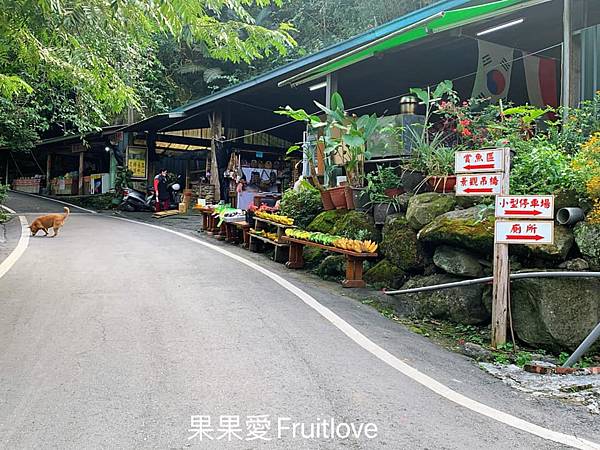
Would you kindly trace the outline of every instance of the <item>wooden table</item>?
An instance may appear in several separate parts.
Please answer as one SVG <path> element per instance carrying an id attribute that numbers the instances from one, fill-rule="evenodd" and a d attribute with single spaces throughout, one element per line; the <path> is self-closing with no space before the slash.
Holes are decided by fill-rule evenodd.
<path id="1" fill-rule="evenodd" d="M 289 252 L 289 257 L 285 267 L 292 269 L 299 269 L 304 268 L 303 249 L 305 245 L 321 248 L 328 251 L 345 255 L 347 259 L 346 274 L 346 279 L 342 281 L 342 285 L 347 288 L 364 288 L 366 284 L 363 279 L 363 264 L 364 260 L 378 257 L 377 253 L 360 253 L 307 241 L 286 236 L 282 239 L 290 243 Z"/>
<path id="2" fill-rule="evenodd" d="M 258 231 L 267 229 L 270 226 L 276 228 L 277 238 L 277 242 L 266 237 L 250 233 L 249 236 L 249 249 L 254 252 L 258 251 L 258 241 L 272 245 L 275 247 L 274 261 L 279 262 L 286 262 L 289 254 L 287 250 L 291 244 L 282 241 L 285 236 L 285 229 L 295 227 L 292 225 L 286 225 L 274 222 L 269 220 L 254 216 L 255 225 L 254 229 Z"/>

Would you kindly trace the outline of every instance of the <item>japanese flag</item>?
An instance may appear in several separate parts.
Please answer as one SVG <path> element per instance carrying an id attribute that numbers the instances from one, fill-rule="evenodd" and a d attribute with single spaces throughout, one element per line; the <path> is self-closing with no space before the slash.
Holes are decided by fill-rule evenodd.
<path id="1" fill-rule="evenodd" d="M 473 90 L 473 97 L 478 98 L 491 98 L 492 102 L 496 102 L 500 99 L 506 100 L 509 89 L 512 70 L 514 49 L 485 41 L 478 40 L 479 54 L 478 68 Z"/>
<path id="2" fill-rule="evenodd" d="M 551 106 L 558 107 L 557 70 L 557 65 L 556 60 L 528 55 L 524 59 L 524 63 L 527 87 L 530 104 L 540 107 Z"/>

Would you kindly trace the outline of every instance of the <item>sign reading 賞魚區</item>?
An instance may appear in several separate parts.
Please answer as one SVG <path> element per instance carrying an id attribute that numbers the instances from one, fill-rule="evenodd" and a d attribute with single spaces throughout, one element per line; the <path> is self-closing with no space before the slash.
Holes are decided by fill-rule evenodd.
<path id="1" fill-rule="evenodd" d="M 472 151 L 460 151 L 455 153 L 455 174 L 466 173 L 499 172 L 504 171 L 504 155 L 505 149 L 482 149 L 484 150 Z"/>

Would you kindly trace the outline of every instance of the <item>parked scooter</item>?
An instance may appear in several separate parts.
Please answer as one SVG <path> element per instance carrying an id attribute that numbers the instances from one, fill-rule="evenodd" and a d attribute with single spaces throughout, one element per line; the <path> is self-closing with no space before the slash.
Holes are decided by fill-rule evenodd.
<path id="1" fill-rule="evenodd" d="M 155 197 L 153 188 L 148 188 L 147 193 L 131 188 L 125 189 L 120 208 L 128 212 L 141 211 L 155 211 Z"/>

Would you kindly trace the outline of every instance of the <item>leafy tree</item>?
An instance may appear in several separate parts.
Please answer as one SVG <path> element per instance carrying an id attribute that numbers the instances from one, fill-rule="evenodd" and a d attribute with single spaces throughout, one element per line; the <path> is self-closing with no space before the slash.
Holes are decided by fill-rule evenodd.
<path id="1" fill-rule="evenodd" d="M 0 127 L 0 143 L 11 148 L 30 148 L 40 131 L 47 129 L 63 133 L 92 131 L 109 122 L 129 107 L 143 113 L 165 110 L 176 97 L 176 86 L 157 56 L 160 39 L 170 39 L 178 45 L 201 48 L 204 55 L 213 59 L 247 63 L 256 58 L 284 53 L 296 43 L 290 34 L 292 27 L 284 22 L 267 28 L 256 24 L 251 12 L 253 8 L 281 5 L 279 0 L 0 0 L 0 116 L 16 118 Z M 17 128 L 25 125 L 30 135 L 24 136 Z"/>

